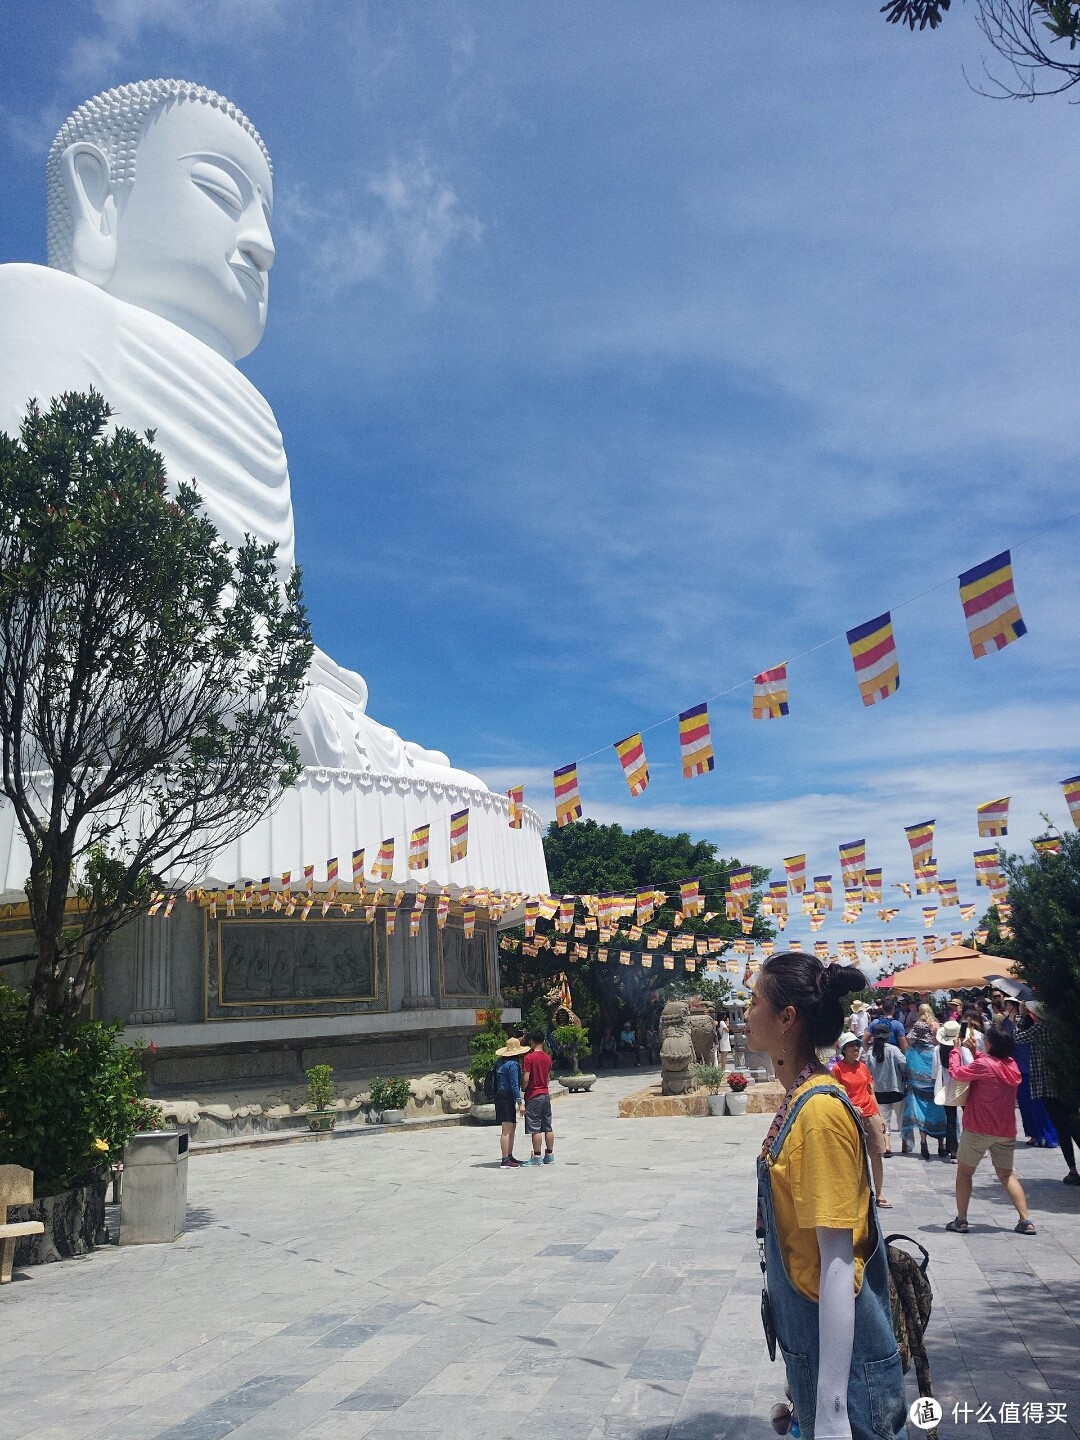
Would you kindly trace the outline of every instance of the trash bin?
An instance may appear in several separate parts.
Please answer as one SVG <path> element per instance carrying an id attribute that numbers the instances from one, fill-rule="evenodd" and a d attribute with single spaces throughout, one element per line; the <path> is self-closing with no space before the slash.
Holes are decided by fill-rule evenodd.
<path id="1" fill-rule="evenodd" d="M 119 1240 L 119 1244 L 170 1243 L 185 1231 L 186 1214 L 188 1149 L 189 1137 L 186 1131 L 141 1131 L 132 1137 L 124 1152 Z"/>

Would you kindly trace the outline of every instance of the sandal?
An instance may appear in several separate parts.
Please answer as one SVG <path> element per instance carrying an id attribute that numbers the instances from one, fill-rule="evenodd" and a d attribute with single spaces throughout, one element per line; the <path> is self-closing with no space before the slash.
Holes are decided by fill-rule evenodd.
<path id="1" fill-rule="evenodd" d="M 948 1231 L 959 1234 L 965 1234 L 969 1232 L 969 1225 L 967 1220 L 958 1216 L 954 1220 L 947 1223 L 944 1228 Z"/>
<path id="2" fill-rule="evenodd" d="M 878 1208 L 893 1208 L 892 1202 L 883 1198 L 877 1198 L 876 1203 Z"/>
<path id="3" fill-rule="evenodd" d="M 1024 1235 L 1033 1235 L 1037 1234 L 1036 1228 L 1030 1219 L 1024 1219 L 1019 1221 L 1014 1228 L 1016 1233 Z"/>

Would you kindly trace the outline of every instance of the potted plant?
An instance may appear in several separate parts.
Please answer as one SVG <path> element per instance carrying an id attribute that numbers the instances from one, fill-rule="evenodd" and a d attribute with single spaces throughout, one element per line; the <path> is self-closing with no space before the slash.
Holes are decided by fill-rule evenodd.
<path id="1" fill-rule="evenodd" d="M 726 1098 L 727 1115 L 742 1115 L 747 1113 L 748 1105 L 748 1098 L 745 1093 L 749 1081 L 745 1075 L 738 1071 L 731 1071 L 726 1078 L 729 1089 L 729 1093 Z"/>
<path id="2" fill-rule="evenodd" d="M 397 1077 L 386 1080 L 377 1077 L 370 1082 L 369 1090 L 372 1108 L 379 1113 L 381 1124 L 399 1124 L 405 1121 L 405 1109 L 411 1094 L 410 1081 L 405 1077 Z"/>
<path id="3" fill-rule="evenodd" d="M 724 1099 L 720 1091 L 726 1077 L 725 1072 L 721 1066 L 701 1062 L 693 1064 L 692 1071 L 700 1086 L 706 1090 L 709 1111 L 710 1115 L 722 1115 L 724 1111 Z"/>
<path id="4" fill-rule="evenodd" d="M 334 1129 L 338 1112 L 332 1107 L 335 1096 L 332 1067 L 324 1064 L 311 1067 L 305 1072 L 308 1082 L 307 1102 L 309 1109 L 309 1128 L 316 1132 L 328 1132 Z"/>
<path id="5" fill-rule="evenodd" d="M 552 1034 L 552 1043 L 567 1056 L 570 1066 L 570 1073 L 559 1077 L 562 1085 L 571 1092 L 588 1091 L 596 1081 L 596 1074 L 582 1073 L 579 1068 L 578 1056 L 587 1050 L 589 1042 L 587 1033 L 582 1027 L 571 1025 L 557 1027 Z"/>

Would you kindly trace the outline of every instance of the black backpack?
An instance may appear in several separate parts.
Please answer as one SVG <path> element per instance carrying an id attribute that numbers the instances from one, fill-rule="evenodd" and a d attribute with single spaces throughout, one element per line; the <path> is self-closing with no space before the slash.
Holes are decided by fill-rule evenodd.
<path id="1" fill-rule="evenodd" d="M 496 1090 L 496 1069 L 499 1062 L 495 1062 L 484 1078 L 483 1086 L 484 1098 L 487 1103 L 494 1103 Z"/>

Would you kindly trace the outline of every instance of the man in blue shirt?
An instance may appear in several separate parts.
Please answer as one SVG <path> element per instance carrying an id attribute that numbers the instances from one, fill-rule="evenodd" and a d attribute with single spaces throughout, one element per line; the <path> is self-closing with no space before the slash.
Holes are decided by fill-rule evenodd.
<path id="1" fill-rule="evenodd" d="M 496 1119 L 500 1124 L 501 1167 L 506 1168 L 521 1168 L 524 1163 L 514 1158 L 512 1151 L 518 1117 L 524 1114 L 525 1107 L 521 1087 L 521 1075 L 519 1057 L 529 1053 L 529 1048 L 516 1037 L 512 1037 L 507 1044 L 496 1051 L 495 1074 L 495 1103 Z"/>

